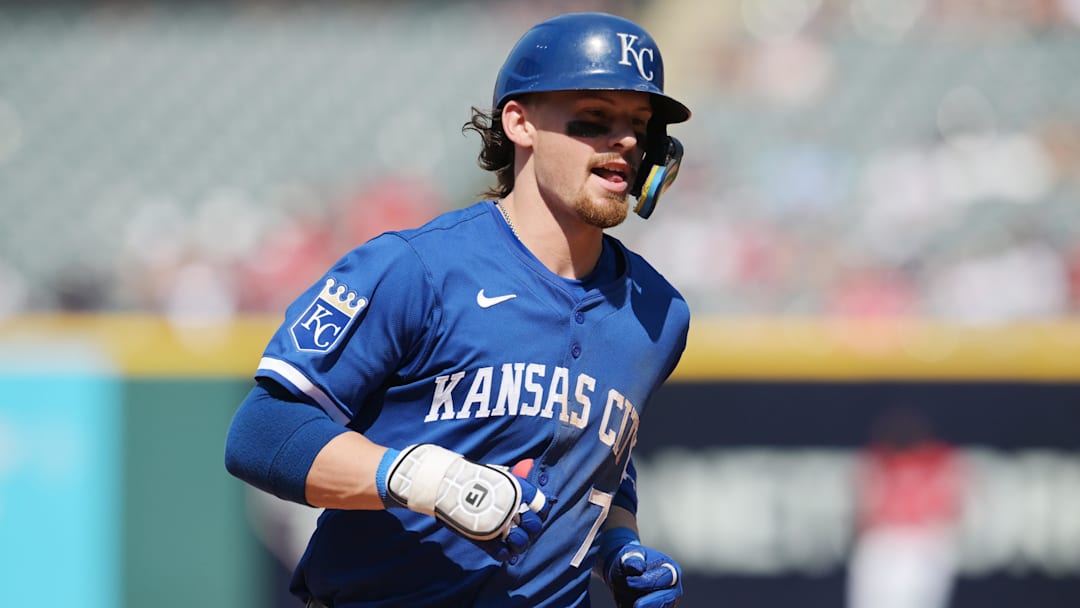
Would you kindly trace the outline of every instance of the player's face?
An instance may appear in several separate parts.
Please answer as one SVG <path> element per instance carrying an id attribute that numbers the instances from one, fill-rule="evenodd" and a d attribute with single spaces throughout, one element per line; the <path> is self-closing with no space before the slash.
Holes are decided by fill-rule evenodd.
<path id="1" fill-rule="evenodd" d="M 602 229 L 618 225 L 626 218 L 629 208 L 627 200 L 635 172 L 641 160 L 646 126 L 652 114 L 650 98 L 647 93 L 627 91 L 570 91 L 543 94 L 534 105 L 533 121 L 538 130 L 533 152 L 537 183 L 546 199 L 560 201 L 583 222 Z"/>

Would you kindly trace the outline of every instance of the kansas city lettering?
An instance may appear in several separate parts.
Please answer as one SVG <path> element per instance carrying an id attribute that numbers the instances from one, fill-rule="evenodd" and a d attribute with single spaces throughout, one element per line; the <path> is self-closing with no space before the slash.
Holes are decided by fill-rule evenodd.
<path id="1" fill-rule="evenodd" d="M 587 428 L 592 413 L 596 389 L 596 379 L 582 372 L 572 378 L 567 368 L 557 366 L 550 369 L 546 365 L 534 363 L 507 363 L 499 367 L 484 367 L 475 371 L 466 391 L 462 382 L 468 374 L 464 371 L 436 377 L 431 406 L 424 422 L 430 422 L 460 419 L 512 416 L 537 416 L 549 419 L 558 416 L 560 421 L 579 429 Z M 627 398 L 615 389 L 609 389 L 606 394 L 598 432 L 600 441 L 619 454 L 632 445 L 636 438 L 639 420 L 637 410 Z M 455 392 L 464 396 L 455 401 Z"/>

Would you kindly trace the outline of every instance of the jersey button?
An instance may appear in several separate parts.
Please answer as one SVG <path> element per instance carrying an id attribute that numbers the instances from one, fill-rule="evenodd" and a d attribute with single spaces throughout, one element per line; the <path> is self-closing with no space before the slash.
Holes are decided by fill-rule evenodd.
<path id="1" fill-rule="evenodd" d="M 580 344 L 574 343 L 571 348 L 571 353 L 574 358 L 580 357 L 582 350 Z"/>
<path id="2" fill-rule="evenodd" d="M 518 555 L 514 555 L 510 557 L 509 562 L 511 565 L 515 565 L 519 560 L 519 556 Z"/>
<path id="3" fill-rule="evenodd" d="M 539 474 L 537 481 L 540 486 L 544 486 L 548 483 L 549 479 L 548 474 L 545 472 Z"/>
<path id="4" fill-rule="evenodd" d="M 585 316 L 583 312 L 579 311 L 576 311 L 574 317 L 575 321 L 579 324 L 583 324 L 585 319 Z"/>

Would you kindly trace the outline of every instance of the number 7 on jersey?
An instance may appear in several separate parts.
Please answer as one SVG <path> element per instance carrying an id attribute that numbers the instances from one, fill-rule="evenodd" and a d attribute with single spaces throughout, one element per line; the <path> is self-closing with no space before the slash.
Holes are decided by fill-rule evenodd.
<path id="1" fill-rule="evenodd" d="M 583 543 L 578 550 L 572 559 L 571 564 L 575 568 L 580 566 L 588 552 L 607 517 L 613 500 L 613 493 L 600 492 L 595 487 L 590 490 L 589 503 L 599 508 L 599 512 L 595 521 Z"/>

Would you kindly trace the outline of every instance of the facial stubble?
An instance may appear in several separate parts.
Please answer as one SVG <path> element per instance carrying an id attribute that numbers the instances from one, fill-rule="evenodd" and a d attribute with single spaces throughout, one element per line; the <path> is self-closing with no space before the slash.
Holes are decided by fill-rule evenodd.
<path id="1" fill-rule="evenodd" d="M 615 227 L 625 221 L 628 214 L 627 194 L 609 193 L 602 194 L 598 200 L 586 193 L 581 193 L 573 202 L 572 208 L 581 220 L 590 225 L 603 229 Z"/>

